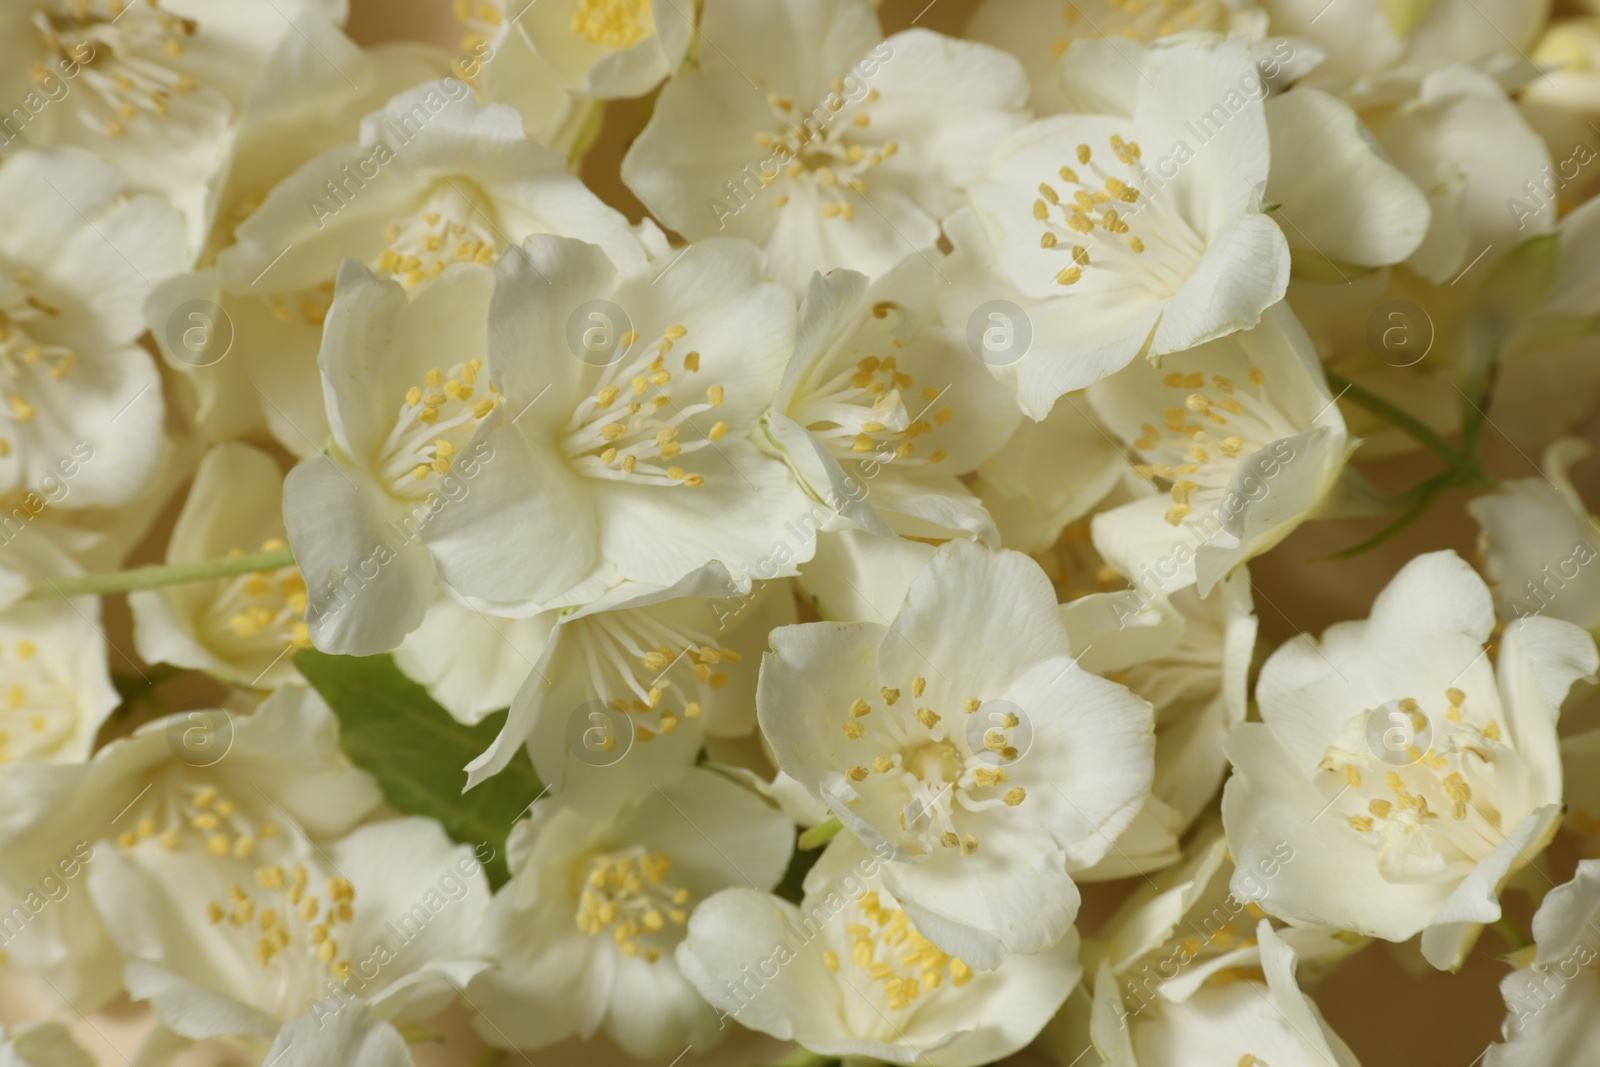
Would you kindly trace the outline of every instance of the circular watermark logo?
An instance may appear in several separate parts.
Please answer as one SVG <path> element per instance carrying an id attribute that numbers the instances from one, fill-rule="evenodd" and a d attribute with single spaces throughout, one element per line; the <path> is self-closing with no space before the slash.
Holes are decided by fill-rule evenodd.
<path id="1" fill-rule="evenodd" d="M 228 313 L 220 306 L 208 300 L 197 299 L 184 302 L 172 311 L 166 322 L 165 337 L 167 351 L 176 359 L 189 366 L 199 368 L 213 365 L 221 361 L 230 351 L 235 339 L 234 325 Z"/>
<path id="2" fill-rule="evenodd" d="M 203 768 L 213 766 L 225 757 L 231 749 L 234 738 L 234 730 L 230 714 L 226 710 L 212 708 L 178 713 L 168 718 L 165 733 L 170 750 L 176 758 L 192 767 Z"/>
<path id="3" fill-rule="evenodd" d="M 591 700 L 575 708 L 568 717 L 566 729 L 566 743 L 570 752 L 583 763 L 596 767 L 610 766 L 624 758 L 634 743 L 635 733 L 633 721 L 629 714 L 616 709 L 599 700 Z"/>
<path id="4" fill-rule="evenodd" d="M 1032 744 L 1034 733 L 1030 718 L 1021 707 L 1009 701 L 996 699 L 982 703 L 977 710 L 966 716 L 965 734 L 969 749 L 980 761 L 997 768 L 1011 765 L 1026 755 Z"/>
<path id="5" fill-rule="evenodd" d="M 1407 698 L 1388 702 L 1368 712 L 1365 734 L 1369 749 L 1376 758 L 1391 766 L 1409 766 L 1423 759 L 1431 747 L 1433 734 L 1432 722 L 1414 699 Z"/>
<path id="6" fill-rule="evenodd" d="M 605 299 L 594 299 L 579 305 L 569 317 L 566 327 L 566 338 L 569 349 L 582 361 L 592 366 L 607 367 L 619 362 L 638 340 L 629 316 L 619 305 Z"/>
<path id="7" fill-rule="evenodd" d="M 1406 299 L 1397 299 L 1384 302 L 1375 308 L 1367 322 L 1366 341 L 1370 351 L 1388 365 L 1401 368 L 1412 366 L 1422 361 L 1430 352 L 1435 339 L 1435 328 L 1431 318 L 1423 308 L 1414 302 Z"/>
<path id="8" fill-rule="evenodd" d="M 991 366 L 1008 366 L 1017 362 L 1028 352 L 1033 339 L 1033 330 L 1030 318 L 1019 305 L 1005 300 L 991 300 L 976 308 L 969 318 L 966 330 L 966 342 L 973 355 Z"/>

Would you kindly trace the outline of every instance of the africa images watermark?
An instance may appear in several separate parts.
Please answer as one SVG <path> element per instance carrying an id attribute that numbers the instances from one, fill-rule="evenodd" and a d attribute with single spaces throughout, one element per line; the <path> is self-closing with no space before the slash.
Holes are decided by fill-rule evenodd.
<path id="1" fill-rule="evenodd" d="M 80 41 L 70 45 L 70 55 L 63 55 L 56 60 L 54 71 L 42 64 L 35 64 L 30 68 L 29 77 L 34 87 L 19 102 L 0 114 L 0 143 L 8 145 L 20 137 L 23 130 L 51 104 L 65 100 L 71 93 L 71 83 L 83 69 L 92 63 L 96 57 L 94 46 L 89 41 Z"/>
<path id="2" fill-rule="evenodd" d="M 72 882 L 93 859 L 95 849 L 86 841 L 78 841 L 68 853 L 57 860 L 21 898 L 8 909 L 0 912 L 0 948 L 7 946 L 41 913 L 51 905 L 62 901 L 69 895 Z"/>
<path id="3" fill-rule="evenodd" d="M 95 456 L 94 448 L 86 441 L 80 440 L 74 443 L 71 453 L 60 457 L 53 466 L 52 470 L 41 478 L 38 488 L 26 491 L 8 513 L 0 516 L 0 547 L 8 546 L 27 529 L 28 525 L 51 505 L 60 504 L 70 493 L 70 483 Z"/>

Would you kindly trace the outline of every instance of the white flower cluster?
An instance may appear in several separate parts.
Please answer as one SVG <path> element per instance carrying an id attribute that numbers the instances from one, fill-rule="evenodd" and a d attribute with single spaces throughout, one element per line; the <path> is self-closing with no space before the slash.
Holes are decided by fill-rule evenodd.
<path id="1" fill-rule="evenodd" d="M 1600 401 L 1600 18 L 1554 16 L 1545 0 L 952 0 L 938 6 L 837 0 L 453 0 L 459 42 L 358 45 L 342 27 L 394 18 L 389 5 L 338 0 L 0 0 L 0 991 L 0 1065 L 227 1063 L 332 1067 L 515 1061 L 535 1050 L 609 1060 L 981 1067 L 1032 1047 L 1063 1067 L 1348 1067 L 1376 1041 L 1302 992 L 1378 940 L 1419 973 L 1461 970 L 1487 927 L 1503 942 L 1505 1023 L 1483 1062 L 1494 1067 L 1600 1063 L 1600 804 L 1600 530 L 1579 480 Z M 98 1011 L 135 1003 L 139 1045 L 90 1058 Z M 1458 554 L 1464 499 L 1479 570 Z"/>

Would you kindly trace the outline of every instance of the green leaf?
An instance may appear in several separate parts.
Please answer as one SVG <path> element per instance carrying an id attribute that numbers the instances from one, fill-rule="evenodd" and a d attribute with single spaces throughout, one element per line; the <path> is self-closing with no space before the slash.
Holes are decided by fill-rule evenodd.
<path id="1" fill-rule="evenodd" d="M 498 711 L 473 727 L 459 724 L 418 685 L 405 676 L 389 655 L 358 657 L 331 655 L 308 649 L 296 654 L 295 665 L 336 713 L 341 725 L 341 746 L 352 761 L 375 777 L 390 805 L 402 813 L 436 819 L 453 840 L 476 847 L 487 845 L 493 850 L 484 864 L 492 885 L 497 888 L 509 878 L 505 855 L 506 838 L 513 825 L 543 791 L 526 751 L 520 751 L 504 771 L 464 794 L 466 764 L 483 752 L 498 733 L 507 713 Z"/>

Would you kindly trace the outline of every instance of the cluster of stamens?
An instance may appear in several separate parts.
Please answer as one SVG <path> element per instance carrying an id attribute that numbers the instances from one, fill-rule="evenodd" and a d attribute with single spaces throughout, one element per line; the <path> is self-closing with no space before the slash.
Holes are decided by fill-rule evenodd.
<path id="1" fill-rule="evenodd" d="M 980 812 L 1000 805 L 1014 807 L 1026 800 L 1026 790 L 1016 785 L 997 795 L 980 796 L 977 791 L 1003 786 L 1010 780 L 1004 765 L 1019 758 L 1009 732 L 1021 723 L 1015 712 L 1007 711 L 982 734 L 983 755 L 968 754 L 956 739 L 965 737 L 965 729 L 953 726 L 930 706 L 916 706 L 926 690 L 926 679 L 920 676 L 911 680 L 911 699 L 899 712 L 894 712 L 902 697 L 900 688 L 880 687 L 876 701 L 858 697 L 848 708 L 841 728 L 851 741 L 867 740 L 869 717 L 881 706 L 883 723 L 873 736 L 885 750 L 867 762 L 850 766 L 844 773 L 852 782 L 864 783 L 873 775 L 897 776 L 911 798 L 899 814 L 900 829 L 928 843 L 958 849 L 962 856 L 978 850 L 979 840 L 974 833 L 957 831 L 952 818 L 957 805 L 966 812 Z M 978 697 L 969 697 L 962 703 L 962 716 L 974 714 L 984 705 Z"/>
<path id="2" fill-rule="evenodd" d="M 53 675 L 33 642 L 19 638 L 7 649 L 0 645 L 0 700 L 0 725 L 0 764 L 41 758 L 71 737 L 77 725 L 77 706 L 73 688 L 67 681 Z"/>
<path id="3" fill-rule="evenodd" d="M 565 455 L 578 473 L 591 477 L 655 485 L 697 488 L 705 484 L 705 476 L 688 470 L 674 460 L 713 445 L 728 433 L 729 425 L 720 419 L 701 432 L 694 419 L 723 406 L 726 392 L 721 384 L 708 384 L 704 400 L 680 407 L 668 390 L 678 372 L 687 378 L 700 372 L 700 352 L 690 350 L 681 358 L 681 370 L 676 372 L 667 364 L 676 344 L 689 334 L 685 325 L 669 325 L 654 344 L 641 346 L 638 332 L 630 330 L 617 339 L 621 352 L 634 353 L 632 360 L 625 355 L 602 372 L 595 392 L 581 400 L 567 425 L 562 443 Z M 702 435 L 684 439 L 684 431 Z"/>
<path id="4" fill-rule="evenodd" d="M 1202 0 L 1109 0 L 1110 14 L 1096 8 L 1095 17 L 1086 30 L 1079 25 L 1088 21 L 1076 2 L 1067 2 L 1061 16 L 1071 35 L 1056 38 L 1052 43 L 1052 55 L 1058 59 L 1067 52 L 1073 39 L 1112 37 L 1123 37 L 1146 42 L 1188 30 L 1226 29 L 1225 8 Z"/>
<path id="5" fill-rule="evenodd" d="M 1453 687 L 1446 690 L 1447 709 L 1442 718 L 1431 721 L 1415 698 L 1403 698 L 1392 705 L 1411 722 L 1413 741 L 1423 738 L 1431 725 L 1433 738 L 1425 752 L 1413 742 L 1403 747 L 1404 765 L 1375 764 L 1371 757 L 1336 744 L 1323 759 L 1322 769 L 1340 775 L 1345 789 L 1366 800 L 1365 806 L 1346 817 L 1349 825 L 1376 846 L 1381 845 L 1385 828 L 1435 831 L 1435 840 L 1453 845 L 1461 858 L 1475 861 L 1493 849 L 1503 838 L 1502 816 L 1493 799 L 1493 791 L 1482 792 L 1494 778 L 1494 767 L 1503 740 L 1499 724 L 1492 718 L 1480 727 L 1464 721 L 1465 691 Z M 1390 720 L 1375 711 L 1368 711 L 1382 726 Z"/>
<path id="6" fill-rule="evenodd" d="M 579 625 L 576 631 L 592 675 L 601 681 L 601 695 L 613 712 L 638 715 L 632 727 L 634 741 L 645 743 L 678 729 L 684 719 L 700 719 L 710 694 L 727 686 L 730 677 L 723 668 L 739 664 L 743 657 L 733 649 L 718 645 L 699 634 L 681 632 L 645 612 L 612 612 Z M 603 752 L 615 748 L 617 739 L 609 734 L 599 747 Z M 610 697 L 616 688 L 603 683 L 612 678 L 622 681 L 622 693 Z"/>
<path id="7" fill-rule="evenodd" d="M 170 812 L 163 818 L 147 814 L 136 819 L 132 827 L 119 835 L 116 844 L 125 851 L 151 839 L 168 851 L 178 850 L 188 839 L 192 839 L 208 854 L 215 857 L 248 858 L 254 854 L 260 842 L 277 838 L 278 827 L 269 821 L 256 822 L 236 803 L 213 786 L 205 786 L 186 791 Z"/>
<path id="8" fill-rule="evenodd" d="M 1164 516 L 1168 523 L 1177 526 L 1192 513 L 1191 496 L 1200 489 L 1223 489 L 1228 485 L 1240 456 L 1294 431 L 1265 399 L 1266 374 L 1252 365 L 1247 373 L 1251 394 L 1241 397 L 1238 384 L 1225 376 L 1212 374 L 1209 380 L 1200 372 L 1170 372 L 1163 377 L 1164 386 L 1185 393 L 1180 406 L 1164 408 L 1162 429 L 1145 422 L 1132 447 L 1161 460 L 1134 466 L 1137 474 L 1148 480 L 1169 481 L 1172 504 Z"/>
<path id="9" fill-rule="evenodd" d="M 199 31 L 197 21 L 162 9 L 157 0 L 58 0 L 48 8 L 34 11 L 33 22 L 43 46 L 58 63 L 82 64 L 79 75 L 113 113 L 98 120 L 98 130 L 108 138 L 122 137 L 141 114 L 168 117 L 172 96 L 193 92 L 200 86 L 193 77 L 162 66 L 162 60 L 175 61 L 185 56 L 188 41 Z M 30 69 L 31 80 L 42 89 L 52 84 L 58 73 L 37 62 Z"/>
<path id="10" fill-rule="evenodd" d="M 352 970 L 349 960 L 340 957 L 339 932 L 353 921 L 354 888 L 346 878 L 332 877 L 325 880 L 325 901 L 309 889 L 310 879 L 307 870 L 298 864 L 286 872 L 282 865 L 264 865 L 254 870 L 255 887 L 261 898 L 236 883 L 229 886 L 226 901 L 209 901 L 206 906 L 208 919 L 214 926 L 223 924 L 258 935 L 251 954 L 259 966 L 266 970 L 281 960 L 288 968 L 304 967 L 312 957 L 336 979 L 344 980 Z"/>
<path id="11" fill-rule="evenodd" d="M 493 39 L 504 22 L 504 13 L 500 3 L 495 0 L 454 0 L 453 8 L 456 19 L 465 29 L 459 43 L 462 51 L 475 60 L 487 53 Z M 463 57 L 452 64 L 457 74 L 467 80 L 471 80 L 478 73 L 480 65 Z"/>
<path id="12" fill-rule="evenodd" d="M 593 44 L 616 50 L 628 49 L 646 37 L 656 33 L 651 0 L 579 0 L 574 7 L 570 22 L 570 31 Z"/>
<path id="13" fill-rule="evenodd" d="M 918 392 L 917 412 L 913 414 L 905 403 L 914 388 L 914 376 L 902 369 L 895 354 L 883 357 L 867 356 L 814 389 L 797 413 L 807 420 L 806 427 L 842 459 L 941 463 L 949 456 L 944 448 L 936 448 L 923 457 L 917 456 L 917 439 L 948 423 L 955 413 L 951 405 L 939 403 L 948 389 L 928 385 Z M 890 343 L 898 347 L 904 343 L 896 340 Z"/>
<path id="14" fill-rule="evenodd" d="M 442 477 L 450 472 L 459 449 L 472 435 L 477 426 L 504 401 L 493 382 L 487 384 L 487 395 L 479 396 L 477 384 L 484 362 L 475 358 L 453 366 L 447 374 L 436 367 L 427 371 L 421 385 L 412 386 L 406 393 L 389 436 L 381 452 L 380 464 L 386 478 L 398 494 L 411 495 L 414 483 L 422 483 L 432 475 Z"/>
<path id="15" fill-rule="evenodd" d="M 414 288 L 441 275 L 450 265 L 458 263 L 491 264 L 497 251 L 494 235 L 473 221 L 479 209 L 467 195 L 449 186 L 441 186 L 429 196 L 423 209 L 411 220 L 387 223 L 383 231 L 386 247 L 375 262 L 378 271 L 396 276 L 407 288 Z"/>
<path id="16" fill-rule="evenodd" d="M 33 293 L 34 275 L 24 270 L 9 281 L 0 277 L 0 376 L 4 377 L 0 387 L 4 400 L 3 413 L 15 423 L 31 423 L 38 417 L 37 396 L 31 396 L 25 378 L 39 384 L 41 375 L 58 382 L 66 378 L 77 362 L 77 355 L 69 348 L 37 341 L 31 332 L 60 318 L 62 310 Z M 9 456 L 11 449 L 11 440 L 0 436 L 0 457 Z"/>
<path id="17" fill-rule="evenodd" d="M 240 575 L 228 580 L 209 611 L 218 629 L 254 648 L 276 651 L 286 644 L 296 649 L 310 647 L 308 628 L 304 618 L 307 602 L 306 586 L 297 568 L 291 565 L 272 571 Z M 272 552 L 285 548 L 285 541 L 272 537 L 260 545 L 260 552 Z M 243 555 L 243 549 L 236 547 L 227 552 L 230 557 Z"/>
<path id="18" fill-rule="evenodd" d="M 1063 286 L 1077 285 L 1091 268 L 1114 271 L 1137 279 L 1145 287 L 1167 297 L 1179 289 L 1205 249 L 1192 227 L 1159 199 L 1145 195 L 1138 186 L 1141 151 L 1138 143 L 1113 134 L 1109 140 L 1112 153 L 1123 166 L 1123 177 L 1113 174 L 1096 162 L 1089 144 L 1076 146 L 1076 166 L 1062 165 L 1055 176 L 1067 187 L 1064 194 L 1050 181 L 1040 181 L 1032 207 L 1033 218 L 1042 225 L 1039 247 L 1062 256 L 1061 265 L 1053 270 L 1054 283 Z M 1130 220 L 1147 212 L 1151 217 L 1145 234 L 1158 245 L 1156 251 L 1147 256 L 1147 239 L 1133 232 Z"/>
<path id="19" fill-rule="evenodd" d="M 902 910 L 882 905 L 877 891 L 867 891 L 853 904 L 860 913 L 860 921 L 848 923 L 845 930 L 850 940 L 849 959 L 866 976 L 869 985 L 875 985 L 882 990 L 886 1006 L 893 1011 L 905 1010 L 924 993 L 932 993 L 943 985 L 947 977 L 952 986 L 960 987 L 972 979 L 973 971 L 959 959 L 947 954 L 920 935 Z M 828 949 L 824 954 L 825 965 L 834 973 L 840 972 L 842 965 L 838 953 Z"/>
<path id="20" fill-rule="evenodd" d="M 777 124 L 777 132 L 759 131 L 752 136 L 756 146 L 790 160 L 779 172 L 759 175 L 764 185 L 777 181 L 780 176 L 793 180 L 808 179 L 821 198 L 820 213 L 824 219 L 854 220 L 855 207 L 845 194 L 851 191 L 864 198 L 870 186 L 865 175 L 899 152 L 899 144 L 891 139 L 877 144 L 862 140 L 872 121 L 866 107 L 881 98 L 877 89 L 869 89 L 848 121 L 840 121 L 847 104 L 844 81 L 836 79 L 832 86 L 834 95 L 818 103 L 814 112 L 797 112 L 793 98 L 774 93 L 766 99 Z M 778 208 L 786 207 L 790 197 L 781 193 L 773 201 Z M 828 117 L 819 129 L 815 116 L 819 111 Z M 837 110 L 829 106 L 835 98 L 841 103 Z"/>
<path id="21" fill-rule="evenodd" d="M 580 891 L 575 923 L 580 931 L 596 937 L 607 931 L 624 957 L 639 957 L 652 964 L 660 958 L 663 945 L 651 943 L 652 937 L 671 926 L 682 927 L 687 921 L 690 890 L 666 882 L 671 870 L 671 856 L 666 853 L 651 853 L 638 846 L 621 852 L 593 856 Z"/>

